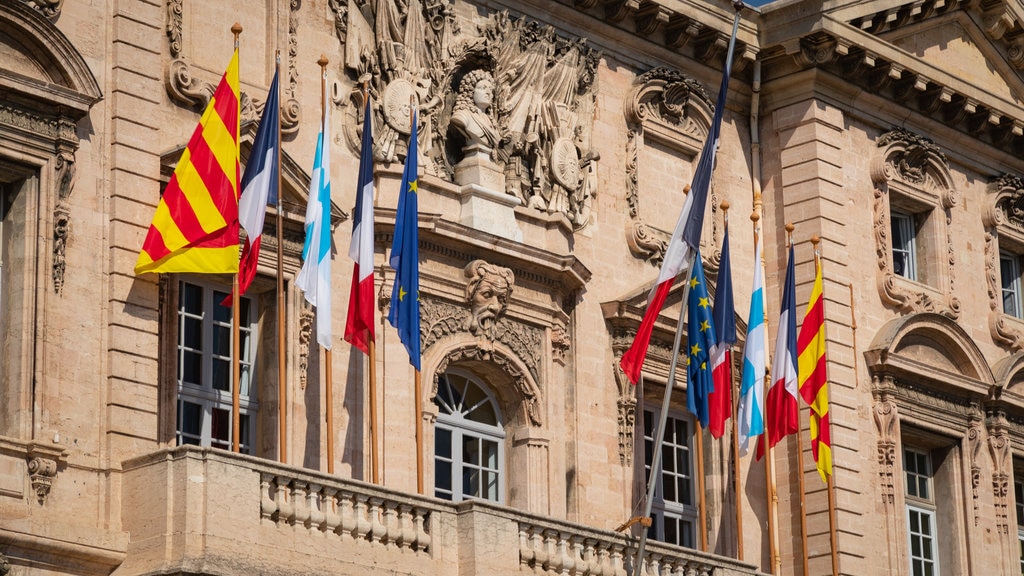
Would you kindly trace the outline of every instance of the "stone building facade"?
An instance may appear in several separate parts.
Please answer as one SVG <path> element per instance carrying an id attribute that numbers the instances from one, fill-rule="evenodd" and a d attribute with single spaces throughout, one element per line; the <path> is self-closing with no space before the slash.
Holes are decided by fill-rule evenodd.
<path id="1" fill-rule="evenodd" d="M 629 385 L 617 362 L 634 337 L 711 121 L 735 12 L 727 2 L 651 0 L 105 0 L 0 0 L 0 574 L 635 574 L 828 574 L 936 574 L 1017 574 L 1024 561 L 1024 286 L 1024 8 L 1010 0 L 870 2 L 783 0 L 742 10 L 701 249 L 710 283 L 717 283 L 723 239 L 729 233 L 741 356 L 755 265 L 764 269 L 769 349 L 773 349 L 787 252 L 785 223 L 793 223 L 799 318 L 815 277 L 811 236 L 821 237 L 834 463 L 833 514 L 806 442 L 787 437 L 775 448 L 772 475 L 749 455 L 733 461 L 731 431 L 720 441 L 700 432 L 685 407 L 685 377 L 677 382 L 645 567 L 633 569 L 639 525 L 616 530 L 643 511 L 645 469 L 669 369 L 682 288 L 677 286 L 657 323 L 641 387 Z M 243 304 L 240 453 L 233 453 L 228 310 L 217 305 L 231 278 L 192 275 L 135 275 L 133 267 L 162 191 L 231 54 L 234 22 L 239 23 L 243 166 L 280 53 L 282 138 L 281 211 L 269 206 L 258 277 Z M 329 359 L 311 336 L 316 315 L 292 284 L 301 263 L 303 223 L 321 107 L 320 56 L 326 56 L 333 187 L 333 351 Z M 422 372 L 416 374 L 386 317 L 394 274 L 387 264 L 414 106 L 418 112 Z M 374 135 L 377 337 L 372 361 L 342 341 L 351 271 L 347 256 L 364 106 L 369 101 Z M 754 263 L 752 214 L 757 214 L 764 258 Z M 278 245 L 283 253 L 283 299 L 276 292 Z"/>

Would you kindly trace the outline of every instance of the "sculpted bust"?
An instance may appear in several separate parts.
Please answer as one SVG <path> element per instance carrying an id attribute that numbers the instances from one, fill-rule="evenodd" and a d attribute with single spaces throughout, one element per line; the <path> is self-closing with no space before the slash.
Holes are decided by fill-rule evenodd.
<path id="1" fill-rule="evenodd" d="M 466 74 L 460 82 L 459 90 L 451 119 L 451 124 L 465 139 L 464 150 L 475 145 L 481 145 L 491 149 L 495 148 L 499 141 L 499 133 L 495 128 L 491 119 L 490 114 L 494 91 L 494 82 L 490 73 L 484 70 L 478 69 Z"/>
<path id="2" fill-rule="evenodd" d="M 490 264 L 482 260 L 474 260 L 465 267 L 464 272 L 467 279 L 466 295 L 470 308 L 470 316 L 465 326 L 473 335 L 493 337 L 493 329 L 499 317 L 505 312 L 514 284 L 514 275 L 510 269 Z"/>

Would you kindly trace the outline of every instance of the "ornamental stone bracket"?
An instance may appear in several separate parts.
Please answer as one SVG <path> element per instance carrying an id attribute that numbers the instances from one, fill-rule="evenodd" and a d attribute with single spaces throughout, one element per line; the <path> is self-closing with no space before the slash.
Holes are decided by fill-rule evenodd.
<path id="1" fill-rule="evenodd" d="M 64 0 L 21 0 L 21 2 L 37 11 L 53 23 L 59 18 Z"/>
<path id="2" fill-rule="evenodd" d="M 966 435 L 966 440 L 971 479 L 971 497 L 973 508 L 973 514 L 975 527 L 979 522 L 979 487 L 981 483 L 981 458 L 984 445 L 982 438 L 982 415 L 979 403 L 972 403 L 969 415 L 969 423 Z"/>
<path id="3" fill-rule="evenodd" d="M 618 393 L 617 401 L 619 449 L 620 463 L 627 468 L 632 465 L 634 449 L 634 434 L 637 402 L 636 397 L 636 389 L 622 370 L 617 359 L 613 364 L 611 369 L 615 377 Z"/>
<path id="4" fill-rule="evenodd" d="M 0 437 L 0 458 L 13 458 L 25 461 L 24 471 L 28 475 L 32 489 L 39 504 L 44 504 L 50 492 L 58 473 L 66 467 L 69 453 L 66 447 L 58 444 L 26 441 L 5 437 Z"/>
<path id="5" fill-rule="evenodd" d="M 166 7 L 168 18 L 166 29 L 170 53 L 172 60 L 168 65 L 165 83 L 168 94 L 179 103 L 199 109 L 205 109 L 216 90 L 216 85 L 197 77 L 184 49 L 186 42 L 182 18 L 185 0 L 167 0 Z M 301 111 L 301 107 L 295 96 L 298 74 L 295 59 L 297 52 L 297 13 L 301 5 L 301 0 L 289 0 L 288 31 L 288 53 L 287 58 L 288 84 L 285 93 L 286 97 L 282 99 L 280 118 L 282 134 L 291 134 L 297 132 Z M 252 97 L 242 91 L 240 95 L 241 124 L 259 120 L 266 102 Z"/>
<path id="6" fill-rule="evenodd" d="M 871 177 L 874 185 L 873 204 L 873 225 L 878 269 L 878 289 L 883 302 L 905 313 L 936 312 L 954 320 L 960 317 L 961 305 L 955 289 L 955 257 L 952 240 L 952 209 L 958 205 L 959 193 L 954 187 L 946 157 L 932 141 L 901 128 L 896 128 L 878 137 L 877 144 L 879 151 L 871 163 Z M 892 260 L 891 217 L 892 205 L 913 213 L 942 211 L 943 219 L 921 232 L 922 244 L 935 253 L 937 263 L 927 275 L 935 278 L 928 284 L 912 281 L 896 273 Z"/>
<path id="7" fill-rule="evenodd" d="M 634 88 L 624 102 L 624 114 L 628 129 L 626 147 L 626 195 L 630 220 L 627 224 L 626 239 L 632 254 L 656 266 L 660 263 L 671 234 L 650 225 L 641 213 L 641 165 L 640 156 L 644 147 L 648 142 L 661 144 L 677 150 L 692 160 L 697 156 L 708 133 L 713 115 L 713 102 L 702 84 L 673 69 L 658 67 L 638 76 L 634 82 Z M 711 205 L 717 205 L 713 197 Z"/>
<path id="8" fill-rule="evenodd" d="M 1012 467 L 1012 451 L 1008 424 L 1005 411 L 990 405 L 986 411 L 985 425 L 988 433 L 988 447 L 992 462 L 992 479 L 996 513 L 996 520 L 997 530 L 1004 536 L 1009 533 L 1009 513 L 1010 505 L 1008 493 L 1010 472 Z"/>
<path id="9" fill-rule="evenodd" d="M 1018 176 L 1003 174 L 989 183 L 991 198 L 983 217 L 983 223 L 986 227 L 985 246 L 985 273 L 990 307 L 989 320 L 990 331 L 995 342 L 1006 347 L 1012 352 L 1024 351 L 1024 322 L 1005 313 L 1003 307 L 1000 262 L 1000 252 L 1004 250 L 1016 254 L 1024 253 L 1024 179 Z"/>
<path id="10" fill-rule="evenodd" d="M 52 278 L 55 293 L 60 294 L 64 284 L 64 276 L 66 265 L 66 248 L 70 233 L 70 222 L 71 212 L 68 200 L 74 187 L 76 169 L 75 164 L 75 153 L 76 146 L 64 146 L 57 153 L 55 166 L 58 186 L 57 202 L 54 210 L 53 249 Z"/>
<path id="11" fill-rule="evenodd" d="M 896 389 L 895 380 L 888 376 L 880 377 L 876 375 L 872 379 L 872 395 L 873 399 L 872 414 L 878 436 L 877 445 L 877 453 L 879 468 L 879 484 L 883 506 L 894 507 L 895 489 L 895 476 L 896 448 L 899 435 L 899 413 L 897 405 L 894 399 Z"/>

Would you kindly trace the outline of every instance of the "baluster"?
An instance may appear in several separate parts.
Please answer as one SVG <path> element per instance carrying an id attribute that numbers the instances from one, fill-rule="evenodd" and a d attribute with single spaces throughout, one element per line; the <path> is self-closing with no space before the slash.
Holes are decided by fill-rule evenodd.
<path id="1" fill-rule="evenodd" d="M 426 510 L 418 508 L 414 508 L 413 518 L 414 528 L 416 535 L 415 542 L 413 546 L 415 551 L 428 551 L 430 545 L 433 537 L 429 531 L 430 512 Z"/>
<path id="2" fill-rule="evenodd" d="M 529 544 L 527 530 L 521 524 L 519 529 L 520 551 L 520 564 L 526 566 L 531 566 L 531 564 L 535 558 L 535 554 Z"/>
<path id="3" fill-rule="evenodd" d="M 357 539 L 367 539 L 372 527 L 370 520 L 367 518 L 368 496 L 357 494 L 356 496 L 355 511 L 356 525 L 353 531 L 353 536 Z"/>
<path id="4" fill-rule="evenodd" d="M 544 530 L 543 532 L 544 540 L 544 546 L 546 554 L 546 560 L 543 566 L 545 570 L 556 570 L 559 559 L 559 556 L 557 550 L 557 543 L 555 537 L 555 532 L 551 530 Z"/>
<path id="5" fill-rule="evenodd" d="M 306 523 L 307 528 L 319 530 L 323 530 L 326 516 L 323 511 L 323 500 L 322 487 L 312 483 L 309 485 L 308 500 L 309 517 Z"/>
<path id="6" fill-rule="evenodd" d="M 276 503 L 271 497 L 271 480 L 269 475 L 261 475 L 260 491 L 261 497 L 261 518 L 273 520 L 278 509 Z"/>
<path id="7" fill-rule="evenodd" d="M 371 530 L 370 535 L 372 543 L 381 543 L 387 533 L 387 527 L 383 524 L 381 510 L 383 503 L 383 499 L 376 497 L 369 498 L 370 507 L 369 512 L 369 520 L 371 524 Z"/>
<path id="8" fill-rule="evenodd" d="M 340 508 L 339 512 L 341 520 L 338 530 L 338 534 L 349 536 L 355 539 L 359 537 L 357 532 L 358 524 L 359 511 L 353 508 L 352 494 L 345 491 L 340 491 L 338 499 Z"/>
<path id="9" fill-rule="evenodd" d="M 289 498 L 289 489 L 287 481 L 279 476 L 275 477 L 276 490 L 275 491 L 275 497 L 277 504 L 278 513 L 277 522 L 291 522 L 294 516 L 294 508 Z"/>
<path id="10" fill-rule="evenodd" d="M 413 520 L 412 506 L 407 504 L 402 504 L 398 506 L 399 514 L 399 521 L 401 528 L 401 534 L 398 545 L 402 548 L 409 548 L 413 547 L 417 536 L 415 527 Z"/>
<path id="11" fill-rule="evenodd" d="M 578 569 L 578 573 L 585 569 L 587 574 L 600 575 L 600 566 L 596 548 L 597 540 L 590 538 L 584 538 L 582 545 L 579 562 L 581 562 L 580 569 Z"/>
<path id="12" fill-rule="evenodd" d="M 294 512 L 292 523 L 306 526 L 306 522 L 309 518 L 309 510 L 307 507 L 306 492 L 307 494 L 308 484 L 299 480 L 293 480 L 291 484 L 292 488 L 292 500 Z"/>
<path id="13" fill-rule="evenodd" d="M 610 550 L 605 543 L 600 543 L 597 550 L 599 571 L 595 572 L 601 576 L 615 576 L 615 566 L 612 559 Z"/>
<path id="14" fill-rule="evenodd" d="M 624 547 L 618 544 L 613 544 L 610 553 L 612 568 L 612 576 L 626 576 L 627 573 L 625 568 Z M 635 576 L 640 576 L 640 570 L 634 570 Z"/>
<path id="15" fill-rule="evenodd" d="M 386 529 L 382 541 L 386 544 L 393 544 L 397 543 L 401 536 L 401 530 L 398 521 L 397 512 L 395 507 L 395 503 L 384 501 L 381 506 L 383 519 L 382 523 Z"/>
<path id="16" fill-rule="evenodd" d="M 337 532 L 341 523 L 341 518 L 338 512 L 337 501 L 338 489 L 331 487 L 324 487 L 324 512 L 325 520 L 323 529 L 328 532 Z"/>
<path id="17" fill-rule="evenodd" d="M 534 552 L 535 560 L 534 569 L 536 573 L 542 573 L 545 567 L 548 563 L 548 553 L 543 540 L 543 530 L 537 527 L 531 527 L 531 541 Z"/>

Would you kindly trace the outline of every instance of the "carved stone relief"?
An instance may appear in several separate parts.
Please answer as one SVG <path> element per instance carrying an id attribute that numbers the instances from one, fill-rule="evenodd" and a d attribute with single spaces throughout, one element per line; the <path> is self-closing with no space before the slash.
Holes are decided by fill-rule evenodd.
<path id="1" fill-rule="evenodd" d="M 1006 415 L 1004 411 L 996 409 L 988 409 L 986 419 L 986 426 L 988 433 L 988 446 L 992 461 L 992 478 L 996 512 L 996 523 L 998 531 L 1004 535 L 1009 534 L 1009 474 L 1012 464 L 1012 453 Z"/>
<path id="2" fill-rule="evenodd" d="M 979 521 L 979 496 L 978 489 L 981 483 L 981 455 L 983 447 L 982 432 L 982 415 L 979 407 L 975 402 L 971 407 L 971 411 L 966 435 L 971 476 L 971 492 L 975 527 Z"/>
<path id="3" fill-rule="evenodd" d="M 64 282 L 66 247 L 70 232 L 70 206 L 68 202 L 75 180 L 75 159 L 74 150 L 64 150 L 57 153 L 55 167 L 57 175 L 58 193 L 54 214 L 52 279 L 54 284 L 54 291 L 60 295 Z"/>
<path id="4" fill-rule="evenodd" d="M 615 376 L 618 392 L 617 404 L 618 416 L 619 455 L 621 464 L 627 467 L 632 465 L 634 446 L 634 436 L 637 400 L 635 389 L 620 367 L 617 360 L 612 367 L 612 371 Z"/>
<path id="5" fill-rule="evenodd" d="M 988 290 L 990 312 L 989 321 L 990 331 L 995 342 L 1007 347 L 1013 352 L 1021 351 L 1024 347 L 1024 325 L 1004 313 L 1002 298 L 1000 251 L 1015 245 L 1018 250 L 1024 252 L 1024 181 L 1021 177 L 1004 174 L 993 180 L 989 185 L 991 200 L 983 217 L 983 223 L 986 227 L 985 246 L 985 273 Z"/>
<path id="6" fill-rule="evenodd" d="M 450 0 L 397 2 L 393 0 L 332 3 L 336 18 L 347 17 L 349 22 L 337 32 L 352 42 L 355 30 L 372 30 L 372 39 L 357 47 L 359 61 L 346 64 L 358 84 L 366 83 L 374 115 L 374 155 L 380 161 L 391 162 L 405 156 L 410 125 L 410 100 L 418 112 L 420 165 L 426 173 L 454 182 L 456 164 L 463 159 L 467 137 L 453 122 L 461 83 L 467 75 L 490 75 L 495 81 L 494 99 L 475 116 L 486 124 L 491 158 L 505 179 L 503 192 L 521 199 L 523 205 L 566 216 L 576 230 L 590 223 L 592 200 L 596 190 L 595 166 L 598 156 L 591 141 L 598 53 L 588 47 L 584 40 L 559 37 L 552 27 L 499 12 L 477 21 L 473 30 L 463 31 L 454 17 Z M 346 136 L 352 151 L 358 151 L 363 87 L 354 85 L 346 112 Z"/>
<path id="7" fill-rule="evenodd" d="M 454 350 L 446 355 L 439 364 L 434 375 L 431 397 L 436 395 L 438 387 L 438 378 L 453 364 L 469 361 L 482 361 L 494 366 L 506 373 L 512 379 L 516 391 L 521 399 L 521 405 L 532 426 L 543 426 L 541 395 L 540 391 L 530 379 L 519 367 L 518 363 L 500 351 L 478 346 L 469 346 Z"/>
<path id="8" fill-rule="evenodd" d="M 659 67 L 644 73 L 635 80 L 635 87 L 624 103 L 624 112 L 628 128 L 626 150 L 626 195 L 631 221 L 626 234 L 627 243 L 635 256 L 659 266 L 671 233 L 655 228 L 645 221 L 640 210 L 640 151 L 649 137 L 677 148 L 692 158 L 697 155 L 708 132 L 713 111 L 713 103 L 703 86 L 698 82 L 675 70 Z"/>
<path id="9" fill-rule="evenodd" d="M 299 369 L 300 389 L 305 390 L 307 385 L 310 348 L 313 320 L 315 316 L 312 306 L 311 308 L 303 298 L 299 318 L 299 333 L 298 337 L 299 349 Z"/>
<path id="10" fill-rule="evenodd" d="M 959 193 L 953 188 L 947 158 L 932 141 L 899 128 L 881 135 L 877 142 L 879 153 L 872 163 L 871 172 L 874 185 L 873 212 L 873 225 L 879 271 L 878 282 L 880 296 L 884 302 L 904 312 L 936 312 L 956 320 L 960 314 L 960 299 L 956 296 L 954 270 L 955 258 L 952 242 L 951 210 L 958 204 Z M 894 195 L 929 209 L 941 210 L 944 216 L 944 224 L 932 228 L 941 230 L 938 238 L 923 238 L 944 254 L 939 260 L 943 263 L 936 271 L 945 282 L 938 282 L 931 288 L 906 279 L 896 273 L 892 263 L 892 251 L 890 209 Z"/>
<path id="11" fill-rule="evenodd" d="M 478 259 L 471 262 L 464 268 L 464 274 L 467 279 L 466 298 L 471 313 L 463 327 L 476 336 L 494 340 L 496 324 L 505 312 L 514 287 L 515 279 L 513 273 L 510 269 L 494 265 Z"/>
<path id="12" fill-rule="evenodd" d="M 182 18 L 185 0 L 168 0 L 166 5 L 168 16 L 166 31 L 168 38 L 170 55 L 173 59 L 169 66 L 166 81 L 166 89 L 171 97 L 183 104 L 201 109 L 207 106 L 216 88 L 215 84 L 203 80 L 195 76 L 191 63 L 184 57 L 183 50 L 185 41 Z M 289 0 L 288 33 L 288 81 L 287 98 L 283 99 L 280 118 L 282 132 L 288 135 L 297 131 L 301 108 L 299 102 L 295 97 L 298 75 L 295 59 L 297 52 L 297 13 L 301 5 L 301 0 Z M 240 92 L 241 120 L 242 124 L 258 120 L 262 113 L 265 101 L 250 96 L 244 92 Z"/>
<path id="13" fill-rule="evenodd" d="M 62 6 L 64 0 L 20 0 L 26 5 L 32 8 L 41 14 L 50 21 L 55 21 L 59 18 Z"/>
<path id="14" fill-rule="evenodd" d="M 28 461 L 28 470 L 30 477 L 32 487 L 35 492 L 39 503 L 43 504 L 51 489 L 52 482 L 57 473 L 57 461 L 53 459 L 37 456 L 31 457 Z"/>
<path id="15" fill-rule="evenodd" d="M 879 469 L 879 482 L 883 505 L 894 506 L 896 449 L 899 432 L 899 415 L 897 405 L 894 400 L 895 388 L 895 382 L 888 376 L 882 377 L 874 376 L 872 380 L 873 418 L 878 434 L 877 446 Z"/>

